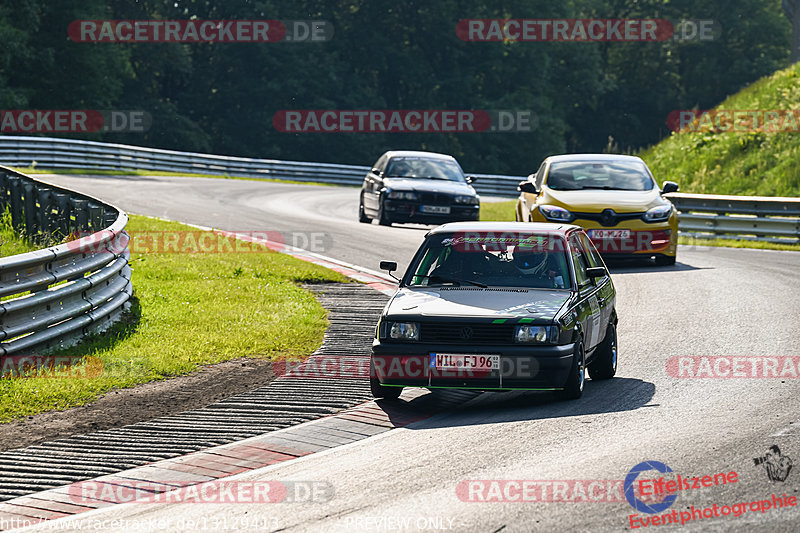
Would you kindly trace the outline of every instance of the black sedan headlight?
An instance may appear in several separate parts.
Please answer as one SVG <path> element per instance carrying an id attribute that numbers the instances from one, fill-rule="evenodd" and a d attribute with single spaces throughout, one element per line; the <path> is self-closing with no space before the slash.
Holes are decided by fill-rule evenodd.
<path id="1" fill-rule="evenodd" d="M 419 199 L 418 193 L 411 191 L 392 190 L 388 190 L 387 195 L 389 199 L 400 200 L 408 200 L 415 201 Z"/>
<path id="2" fill-rule="evenodd" d="M 554 344 L 558 342 L 559 334 L 559 327 L 554 325 L 552 326 L 526 325 L 516 326 L 514 339 L 516 343 L 533 344 Z"/>
<path id="3" fill-rule="evenodd" d="M 467 205 L 479 205 L 479 197 L 475 196 L 467 195 L 458 195 L 454 197 L 454 201 L 456 204 Z"/>

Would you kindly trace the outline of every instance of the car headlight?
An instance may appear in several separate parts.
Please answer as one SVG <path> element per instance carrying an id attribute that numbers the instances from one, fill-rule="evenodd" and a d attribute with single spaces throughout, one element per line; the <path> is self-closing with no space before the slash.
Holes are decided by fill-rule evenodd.
<path id="1" fill-rule="evenodd" d="M 557 206 L 541 205 L 539 209 L 546 219 L 550 221 L 565 222 L 570 222 L 573 218 L 573 214 L 569 211 L 563 208 Z"/>
<path id="2" fill-rule="evenodd" d="M 642 217 L 645 222 L 658 222 L 667 220 L 671 216 L 673 208 L 672 204 L 667 204 L 665 205 L 657 206 L 646 211 Z"/>
<path id="3" fill-rule="evenodd" d="M 388 325 L 389 338 L 396 340 L 418 341 L 420 332 L 418 323 L 390 322 Z"/>
<path id="4" fill-rule="evenodd" d="M 520 343 L 557 343 L 559 335 L 559 330 L 558 326 L 546 326 L 525 325 L 521 326 L 517 326 L 515 332 L 515 342 Z"/>
<path id="5" fill-rule="evenodd" d="M 479 200 L 477 196 L 463 195 L 457 195 L 454 199 L 456 204 L 473 205 L 479 205 Z"/>
<path id="6" fill-rule="evenodd" d="M 419 196 L 416 192 L 409 191 L 389 190 L 388 193 L 388 198 L 392 199 L 405 200 L 418 200 Z"/>

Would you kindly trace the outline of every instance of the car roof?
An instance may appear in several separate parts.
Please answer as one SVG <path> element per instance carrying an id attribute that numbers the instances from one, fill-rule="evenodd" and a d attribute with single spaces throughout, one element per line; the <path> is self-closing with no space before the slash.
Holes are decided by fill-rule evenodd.
<path id="1" fill-rule="evenodd" d="M 551 163 L 553 162 L 580 161 L 638 161 L 644 163 L 644 162 L 640 157 L 636 156 L 616 154 L 600 154 L 585 153 L 581 154 L 566 154 L 551 156 L 545 159 Z"/>
<path id="2" fill-rule="evenodd" d="M 385 155 L 391 158 L 396 157 L 423 157 L 433 159 L 454 160 L 455 158 L 450 155 L 432 152 L 422 151 L 414 151 L 399 150 L 395 151 L 388 151 L 383 155 Z"/>
<path id="3" fill-rule="evenodd" d="M 557 234 L 566 235 L 575 230 L 581 230 L 581 227 L 571 224 L 515 222 L 454 222 L 441 225 L 431 230 L 428 235 L 444 233 L 459 232 L 515 232 Z"/>

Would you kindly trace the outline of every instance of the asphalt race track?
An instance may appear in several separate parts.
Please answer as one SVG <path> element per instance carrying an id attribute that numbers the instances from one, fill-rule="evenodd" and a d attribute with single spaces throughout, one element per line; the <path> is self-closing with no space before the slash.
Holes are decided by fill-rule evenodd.
<path id="1" fill-rule="evenodd" d="M 683 491 L 669 511 L 771 499 L 772 494 L 800 497 L 800 379 L 784 373 L 783 377 L 715 379 L 670 377 L 666 361 L 675 356 L 800 357 L 800 253 L 681 246 L 675 267 L 621 266 L 611 268 L 618 295 L 620 366 L 616 379 L 601 383 L 588 382 L 584 396 L 575 402 L 556 402 L 547 394 L 483 394 L 458 409 L 358 442 L 242 475 L 239 479 L 328 481 L 336 489 L 333 499 L 311 503 L 241 504 L 126 504 L 76 517 L 72 520 L 129 520 L 167 520 L 176 528 L 193 523 L 196 530 L 365 531 L 614 531 L 632 528 L 628 517 L 635 511 L 625 500 L 619 482 L 640 461 L 661 461 L 683 476 L 703 476 L 736 471 L 737 483 Z M 47 176 L 42 179 L 89 193 L 131 212 L 235 231 L 268 230 L 300 235 L 324 231 L 324 248 L 312 251 L 375 270 L 381 259 L 397 260 L 403 270 L 425 233 L 425 226 L 380 227 L 356 222 L 358 189 L 201 178 Z M 687 522 L 680 530 L 800 531 L 800 512 L 796 506 L 697 520 Z M 535 480 L 549 484 L 545 499 L 572 500 L 541 502 L 542 491 L 533 491 L 537 501 L 482 502 L 469 500 L 490 495 L 491 482 L 469 485 L 468 480 Z M 753 464 L 774 443 L 796 464 L 785 481 L 770 482 L 764 467 Z M 596 480 L 593 498 L 580 492 Z M 506 490 L 508 498 L 520 497 L 520 490 Z M 599 488 L 612 489 L 606 502 Z M 676 530 L 674 526 L 641 529 Z"/>

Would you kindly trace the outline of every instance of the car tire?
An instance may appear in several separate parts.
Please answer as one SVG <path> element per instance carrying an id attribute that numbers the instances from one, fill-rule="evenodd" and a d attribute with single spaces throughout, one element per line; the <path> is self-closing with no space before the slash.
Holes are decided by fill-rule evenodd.
<path id="1" fill-rule="evenodd" d="M 592 380 L 603 380 L 613 378 L 616 373 L 618 360 L 618 350 L 616 328 L 613 323 L 609 323 L 605 337 L 602 343 L 597 349 L 597 353 L 593 361 L 588 366 L 589 375 Z"/>
<path id="2" fill-rule="evenodd" d="M 363 198 L 364 197 L 361 197 L 359 206 L 358 219 L 360 223 L 371 223 L 371 219 L 365 215 L 364 211 Z"/>
<path id="3" fill-rule="evenodd" d="M 392 401 L 397 400 L 402 392 L 403 387 L 390 387 L 382 385 L 375 374 L 374 365 L 371 358 L 370 363 L 370 389 L 373 396 L 377 399 L 383 399 Z"/>
<path id="4" fill-rule="evenodd" d="M 581 397 L 584 389 L 586 373 L 585 362 L 585 355 L 582 340 L 578 339 L 576 343 L 569 374 L 563 389 L 556 392 L 557 397 L 561 400 L 573 400 Z"/>
<path id="5" fill-rule="evenodd" d="M 656 265 L 661 266 L 668 266 L 675 265 L 676 261 L 676 256 L 659 255 L 661 256 L 656 256 Z"/>
<path id="6" fill-rule="evenodd" d="M 391 226 L 392 222 L 385 213 L 384 202 L 383 200 L 380 200 L 378 214 L 378 218 L 377 218 L 379 225 L 386 226 Z"/>

